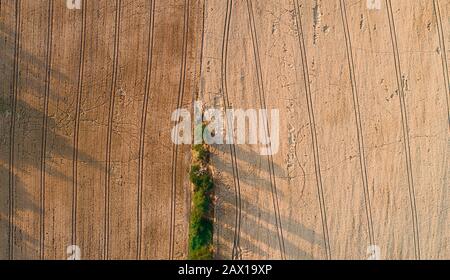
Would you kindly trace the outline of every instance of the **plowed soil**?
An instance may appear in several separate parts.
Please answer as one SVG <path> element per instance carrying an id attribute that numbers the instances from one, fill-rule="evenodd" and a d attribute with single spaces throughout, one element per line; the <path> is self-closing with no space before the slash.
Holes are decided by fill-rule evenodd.
<path id="1" fill-rule="evenodd" d="M 68 259 L 75 253 L 70 248 L 79 248 L 80 259 L 185 259 L 187 255 L 191 187 L 188 176 L 191 154 L 189 145 L 174 145 L 171 140 L 172 112 L 179 107 L 191 110 L 194 99 L 203 101 L 206 108 L 279 109 L 279 152 L 268 156 L 259 155 L 262 145 L 212 145 L 212 165 L 216 187 L 214 239 L 215 258 L 223 259 L 450 259 L 450 147 L 449 128 L 450 0 L 198 0 L 81 0 L 83 9 L 68 9 L 65 0 L 0 0 L 0 259 Z"/>

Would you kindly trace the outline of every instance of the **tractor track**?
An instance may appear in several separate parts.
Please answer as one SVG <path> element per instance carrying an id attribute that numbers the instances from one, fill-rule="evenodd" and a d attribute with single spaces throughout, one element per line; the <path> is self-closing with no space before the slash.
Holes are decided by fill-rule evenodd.
<path id="1" fill-rule="evenodd" d="M 247 0 L 247 5 L 250 23 L 254 55 L 256 65 L 258 86 L 258 91 L 260 102 L 261 109 L 267 110 L 265 98 L 265 92 L 259 52 L 258 41 L 254 16 L 253 11 L 252 2 L 251 0 Z M 273 156 L 269 151 L 268 159 L 270 180 L 271 184 L 271 190 L 274 209 L 275 215 L 275 219 L 279 244 L 280 247 L 281 259 L 285 260 L 285 249 L 281 217 L 279 208 L 277 190 L 275 173 L 274 169 Z M 265 135 L 266 139 L 265 144 L 266 142 L 270 148 L 270 144 L 267 140 L 268 137 L 270 139 L 269 123 L 267 118 L 265 125 Z"/>
<path id="2" fill-rule="evenodd" d="M 73 179 L 72 184 L 73 188 L 72 193 L 72 233 L 71 237 L 72 245 L 75 245 L 77 241 L 76 229 L 77 221 L 78 185 L 78 157 L 79 137 L 80 123 L 81 103 L 83 88 L 84 84 L 83 84 L 85 61 L 86 37 L 87 6 L 87 0 L 82 0 L 82 20 L 81 27 L 80 50 L 79 64 L 78 83 L 77 93 L 76 108 L 75 117 L 74 136 L 73 159 Z"/>
<path id="3" fill-rule="evenodd" d="M 171 171 L 172 175 L 171 194 L 171 200 L 170 229 L 169 252 L 169 258 L 171 261 L 174 257 L 175 234 L 176 196 L 177 170 L 178 148 L 179 145 L 174 143 L 172 147 L 172 167 Z M 187 65 L 187 49 L 188 43 L 189 21 L 189 8 L 190 0 L 185 0 L 184 11 L 184 20 L 183 41 L 182 58 L 180 74 L 179 86 L 177 102 L 177 109 L 180 109 L 182 107 L 185 91 L 186 69 Z"/>
<path id="4" fill-rule="evenodd" d="M 142 202 L 144 179 L 144 171 L 145 145 L 145 139 L 146 127 L 148 111 L 148 107 L 150 96 L 150 84 L 152 76 L 152 68 L 154 29 L 155 0 L 151 0 L 150 19 L 147 63 L 145 84 L 144 101 L 142 110 L 142 114 L 140 134 L 139 156 L 138 179 L 137 218 L 137 258 L 139 261 L 142 257 L 142 216 L 143 218 Z"/>
<path id="5" fill-rule="evenodd" d="M 105 203 L 104 215 L 104 246 L 103 251 L 104 259 L 109 259 L 109 242 L 110 220 L 110 203 L 111 171 L 111 158 L 112 138 L 114 119 L 114 113 L 115 99 L 117 88 L 117 78 L 119 58 L 120 29 L 121 19 L 121 8 L 122 0 L 116 0 L 115 28 L 114 39 L 114 55 L 112 75 L 112 82 L 111 86 L 109 110 L 108 119 L 107 142 L 106 156 L 105 177 L 105 195 L 104 199 Z"/>
<path id="6" fill-rule="evenodd" d="M 352 92 L 355 117 L 357 130 L 358 147 L 360 164 L 364 193 L 364 197 L 366 216 L 368 224 L 368 230 L 370 245 L 374 245 L 375 244 L 373 221 L 372 217 L 371 204 L 368 184 L 366 160 L 365 151 L 363 127 L 362 122 L 359 101 L 359 95 L 357 86 L 354 61 L 353 57 L 351 40 L 348 23 L 345 2 L 344 0 L 340 0 L 341 16 L 343 24 L 345 38 L 346 40 L 346 48 L 349 67 L 351 86 L 352 84 Z"/>
<path id="7" fill-rule="evenodd" d="M 232 165 L 233 181 L 235 192 L 235 205 L 236 209 L 235 220 L 235 225 L 233 241 L 232 254 L 231 258 L 234 260 L 241 259 L 240 246 L 240 236 L 242 215 L 241 192 L 239 174 L 237 163 L 236 149 L 233 140 L 229 146 Z M 229 34 L 232 15 L 233 0 L 228 0 L 227 3 L 224 31 L 222 46 L 221 77 L 223 97 L 223 101 L 225 109 L 229 109 L 230 105 L 228 93 L 227 78 L 227 64 L 228 54 Z M 228 118 L 226 120 L 228 129 L 230 126 Z"/>
<path id="8" fill-rule="evenodd" d="M 437 26 L 441 51 L 440 50 L 441 55 L 443 71 L 443 75 L 445 84 L 446 99 L 447 105 L 447 111 L 448 117 L 447 121 L 449 125 L 449 129 L 450 127 L 450 106 L 449 104 L 450 88 L 449 72 L 448 68 L 446 48 L 445 43 L 445 38 L 443 28 L 442 20 L 441 16 L 439 0 L 433 0 L 433 4 L 436 17 Z"/>
<path id="9" fill-rule="evenodd" d="M 44 259 L 45 237 L 45 225 L 44 221 L 45 215 L 45 201 L 46 157 L 47 136 L 48 124 L 48 109 L 49 105 L 50 85 L 52 62 L 52 50 L 53 16 L 53 1 L 48 1 L 48 24 L 46 54 L 46 71 L 45 86 L 44 109 L 42 132 L 40 173 L 40 241 L 39 255 L 41 260 Z"/>
<path id="10" fill-rule="evenodd" d="M 397 37 L 393 12 L 391 2 L 391 0 L 386 0 L 387 10 L 392 43 L 396 74 L 402 119 L 402 126 L 407 169 L 409 193 L 411 207 L 413 227 L 415 254 L 416 259 L 420 260 L 420 245 L 419 240 L 418 217 L 416 205 L 416 201 L 414 184 L 412 170 L 412 164 L 410 146 L 410 141 L 408 120 L 406 104 L 405 95 L 402 83 L 402 76 L 399 52 L 397 42 Z"/>
<path id="11" fill-rule="evenodd" d="M 307 56 L 305 43 L 302 23 L 299 3 L 298 0 L 293 0 L 297 14 L 296 20 L 298 32 L 298 37 L 302 60 L 302 71 L 304 79 L 306 99 L 308 107 L 308 111 L 312 142 L 314 159 L 315 172 L 317 187 L 319 204 L 320 208 L 322 225 L 326 255 L 329 261 L 331 258 L 331 250 L 329 236 L 328 226 L 325 203 L 321 172 L 320 159 L 320 155 L 318 145 L 315 117 L 311 91 L 311 87 L 309 81 L 309 74 Z"/>
<path id="12" fill-rule="evenodd" d="M 9 246 L 9 258 L 10 260 L 14 259 L 14 232 L 15 228 L 14 225 L 15 219 L 14 215 L 15 205 L 14 201 L 15 191 L 14 159 L 15 148 L 15 132 L 16 118 L 17 106 L 18 90 L 19 68 L 20 49 L 20 45 L 21 9 L 21 0 L 17 0 L 15 6 L 15 13 L 16 19 L 15 26 L 16 30 L 15 35 L 15 39 L 13 75 L 12 102 L 11 122 L 10 131 L 10 147 L 9 170 L 9 234 L 9 238 L 8 242 Z"/>

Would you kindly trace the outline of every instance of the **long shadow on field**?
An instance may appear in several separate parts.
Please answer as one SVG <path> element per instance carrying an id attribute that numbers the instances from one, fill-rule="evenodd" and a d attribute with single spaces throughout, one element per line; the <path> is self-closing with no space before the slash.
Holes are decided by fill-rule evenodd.
<path id="1" fill-rule="evenodd" d="M 239 177 L 241 182 L 253 187 L 263 188 L 267 191 L 270 191 L 270 182 L 267 176 L 259 176 L 256 174 L 261 173 L 268 174 L 269 171 L 267 163 L 267 157 L 258 155 L 256 153 L 243 149 L 241 145 L 236 145 L 235 147 L 238 164 L 241 168 L 239 168 Z M 214 157 L 214 164 L 221 167 L 221 171 L 232 174 L 232 167 L 226 160 L 230 160 L 229 145 L 222 145 L 220 146 L 216 146 L 217 150 L 225 154 L 225 158 Z M 278 164 L 274 163 L 275 176 L 278 178 L 284 178 L 286 171 Z M 250 169 L 242 168 L 243 164 L 248 165 Z M 278 191 L 278 196 L 282 197 L 284 194 Z"/>
<path id="2" fill-rule="evenodd" d="M 250 258 L 259 258 L 266 259 L 273 258 L 274 252 L 279 252 L 278 234 L 275 224 L 275 214 L 273 210 L 272 196 L 268 170 L 267 158 L 249 150 L 244 150 L 243 146 L 236 145 L 236 152 L 242 193 L 244 188 L 250 188 L 255 189 L 254 197 L 241 197 L 241 221 L 239 257 L 243 259 Z M 230 259 L 234 240 L 236 223 L 235 218 L 237 209 L 235 192 L 233 182 L 223 182 L 215 177 L 217 189 L 216 226 L 217 233 L 215 231 L 217 247 L 216 255 L 217 259 Z M 314 259 L 310 253 L 305 252 L 305 248 L 318 247 L 319 251 L 324 249 L 324 239 L 322 235 L 307 227 L 292 218 L 281 215 L 281 220 L 287 259 Z M 232 178 L 232 169 L 230 161 L 226 162 L 230 157 L 228 145 L 215 146 L 223 155 L 222 159 L 214 156 L 213 163 L 219 173 L 227 173 L 227 177 Z M 274 165 L 276 180 L 283 179 L 286 172 L 280 165 Z M 278 198 L 279 204 L 287 197 L 278 190 Z M 254 168 L 255 172 L 246 170 Z"/>
<path id="3" fill-rule="evenodd" d="M 8 259 L 10 255 L 10 241 L 13 242 L 14 259 L 29 259 L 39 257 L 40 239 L 40 225 L 39 218 L 43 210 L 40 200 L 41 181 L 43 129 L 44 117 L 47 118 L 45 166 L 45 173 L 46 179 L 52 177 L 59 182 L 66 182 L 60 186 L 45 184 L 46 191 L 55 191 L 72 194 L 71 184 L 72 180 L 71 168 L 67 167 L 68 172 L 62 172 L 58 165 L 70 163 L 73 157 L 73 133 L 75 109 L 73 104 L 68 104 L 61 94 L 50 89 L 48 93 L 49 101 L 56 109 L 52 116 L 44 111 L 46 84 L 45 79 L 46 73 L 46 57 L 39 57 L 22 49 L 18 52 L 19 62 L 19 76 L 17 82 L 17 96 L 14 117 L 13 112 L 15 48 L 15 30 L 0 20 L 0 259 Z M 76 78 L 71 78 L 56 69 L 51 69 L 51 80 L 66 84 L 76 84 Z M 88 155 L 80 153 L 79 160 L 97 165 L 96 161 Z M 15 165 L 11 166 L 11 140 L 13 140 L 14 149 L 13 160 Z M 14 135 L 11 138 L 11 123 L 15 120 Z M 14 232 L 14 237 L 11 241 L 10 231 Z M 51 203 L 62 203 L 45 201 L 47 206 Z M 9 192 L 13 185 L 13 193 Z M 12 204 L 13 212 L 9 211 Z M 63 207 L 71 207 L 69 204 Z M 43 42 L 48 39 L 42 38 Z"/>

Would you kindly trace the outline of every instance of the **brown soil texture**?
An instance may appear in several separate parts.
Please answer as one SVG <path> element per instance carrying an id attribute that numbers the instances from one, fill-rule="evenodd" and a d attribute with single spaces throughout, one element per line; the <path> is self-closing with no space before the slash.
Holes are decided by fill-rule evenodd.
<path id="1" fill-rule="evenodd" d="M 176 145 L 171 142 L 172 112 L 180 107 L 192 111 L 193 100 L 202 100 L 206 108 L 279 109 L 279 152 L 268 156 L 260 155 L 261 145 L 212 145 L 212 160 L 215 184 L 214 239 L 215 258 L 223 259 L 368 259 L 375 245 L 381 259 L 450 259 L 450 139 L 449 128 L 450 0 L 81 0 L 82 9 L 68 9 L 65 0 L 0 0 L 0 259 L 66 259 L 71 256 L 70 245 L 78 246 L 82 259 L 187 259 L 191 187 L 188 174 L 191 160 L 191 145 Z M 380 3 L 379 9 L 367 3 Z"/>

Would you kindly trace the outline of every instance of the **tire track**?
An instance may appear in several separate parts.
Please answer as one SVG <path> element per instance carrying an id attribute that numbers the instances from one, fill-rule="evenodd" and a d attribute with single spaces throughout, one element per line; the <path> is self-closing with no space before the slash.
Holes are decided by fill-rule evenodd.
<path id="1" fill-rule="evenodd" d="M 373 223 L 369 190 L 367 175 L 367 170 L 366 163 L 364 139 L 359 101 L 358 91 L 356 79 L 354 60 L 353 57 L 351 40 L 348 23 L 346 8 L 345 4 L 345 0 L 340 0 L 340 4 L 341 16 L 343 23 L 344 32 L 346 41 L 346 46 L 348 62 L 349 65 L 350 79 L 352 87 L 352 91 L 355 117 L 357 128 L 357 134 L 359 154 L 360 164 L 364 193 L 366 216 L 368 224 L 368 231 L 369 235 L 370 245 L 375 245 L 374 230 Z"/>
<path id="2" fill-rule="evenodd" d="M 137 259 L 140 260 L 142 256 L 142 199 L 144 179 L 144 173 L 145 141 L 146 124 L 147 120 L 148 107 L 150 95 L 150 85 L 152 74 L 152 66 L 153 50 L 154 28 L 155 0 L 151 0 L 150 19 L 148 50 L 147 65 L 145 85 L 144 100 L 142 111 L 141 127 L 140 134 L 139 160 L 138 177 L 138 198 L 137 205 L 138 203 L 137 216 Z"/>
<path id="3" fill-rule="evenodd" d="M 14 164 L 14 155 L 15 151 L 14 147 L 15 143 L 15 127 L 17 107 L 18 89 L 19 69 L 20 47 L 20 42 L 21 8 L 21 0 L 16 0 L 15 11 L 16 15 L 15 30 L 15 38 L 14 61 L 14 69 L 12 95 L 12 111 L 11 115 L 10 138 L 10 148 L 9 171 L 9 259 L 12 260 L 14 259 L 14 221 L 15 223 L 14 214 L 15 205 L 14 201 L 15 187 Z"/>
<path id="4" fill-rule="evenodd" d="M 252 2 L 251 0 L 247 0 L 247 5 L 249 17 L 251 32 L 253 47 L 257 73 L 258 89 L 259 96 L 261 109 L 267 110 L 265 98 L 265 91 L 263 82 L 263 78 L 260 59 L 257 34 L 255 21 L 253 11 Z M 283 235 L 281 218 L 279 209 L 277 192 L 276 179 L 274 170 L 274 166 L 272 153 L 269 153 L 268 158 L 272 197 L 274 208 L 276 224 L 281 256 L 281 259 L 285 260 L 285 248 Z M 267 138 L 271 139 L 270 138 L 269 124 L 267 118 L 265 126 L 265 135 L 266 139 L 265 143 L 268 143 Z M 270 150 L 270 142 L 269 144 L 269 152 Z"/>
<path id="5" fill-rule="evenodd" d="M 48 126 L 48 112 L 50 89 L 50 83 L 52 63 L 52 44 L 53 22 L 53 1 L 48 1 L 48 22 L 46 58 L 46 73 L 45 84 L 44 111 L 42 131 L 41 155 L 40 176 L 40 209 L 41 207 L 40 216 L 40 259 L 44 260 L 45 238 L 45 226 L 44 222 L 45 214 L 45 193 L 46 159 L 47 134 Z"/>
<path id="6" fill-rule="evenodd" d="M 409 129 L 405 96 L 401 77 L 402 73 L 398 48 L 394 17 L 392 9 L 391 0 L 386 0 L 387 11 L 388 15 L 393 51 L 395 63 L 398 91 L 400 102 L 402 121 L 402 126 L 406 159 L 408 178 L 408 183 L 411 208 L 413 223 L 415 254 L 416 259 L 420 260 L 420 245 L 419 240 L 418 217 L 417 213 L 415 193 L 412 170 L 412 166 L 410 146 Z"/>
<path id="7" fill-rule="evenodd" d="M 232 165 L 233 180 L 235 192 L 235 205 L 236 209 L 235 222 L 235 228 L 233 241 L 232 256 L 231 255 L 232 260 L 241 259 L 242 257 L 240 247 L 240 236 L 242 213 L 239 172 L 237 162 L 236 150 L 233 139 L 229 145 Z M 231 108 L 228 95 L 227 76 L 227 67 L 228 51 L 229 35 L 233 5 L 233 0 L 228 0 L 227 3 L 222 48 L 221 77 L 223 96 L 223 102 L 226 110 Z M 227 130 L 233 124 L 228 124 L 229 120 L 227 117 L 226 120 Z"/>
<path id="8" fill-rule="evenodd" d="M 206 14 L 207 0 L 205 0 L 203 1 L 202 10 L 202 23 L 201 42 L 200 59 L 199 72 L 200 74 L 199 75 L 201 76 L 203 72 L 204 53 L 205 41 L 205 30 Z M 198 100 L 200 93 L 204 91 L 204 87 L 201 82 L 200 84 L 199 82 L 199 87 L 200 89 L 195 97 L 194 101 L 195 100 Z"/>
<path id="9" fill-rule="evenodd" d="M 447 60 L 447 56 L 445 44 L 445 38 L 443 28 L 441 15 L 440 11 L 440 7 L 439 0 L 433 0 L 433 4 L 436 17 L 437 21 L 437 25 L 439 36 L 440 45 L 441 51 L 441 57 L 442 61 L 443 73 L 445 84 L 446 98 L 447 106 L 448 122 L 450 128 L 450 104 L 449 106 L 450 85 L 449 74 Z"/>
<path id="10" fill-rule="evenodd" d="M 78 172 L 78 155 L 80 120 L 81 103 L 83 87 L 83 80 L 85 63 L 86 31 L 87 9 L 87 0 L 82 0 L 82 17 L 80 51 L 79 66 L 78 83 L 75 118 L 74 137 L 73 162 L 73 173 L 72 216 L 72 245 L 76 245 L 77 239 L 76 232 L 77 216 L 77 201 Z"/>
<path id="11" fill-rule="evenodd" d="M 331 258 L 331 250 L 330 245 L 326 211 L 323 187 L 322 182 L 320 162 L 315 117 L 310 84 L 309 81 L 309 74 L 305 42 L 299 5 L 298 0 L 293 0 L 295 6 L 297 18 L 296 19 L 299 43 L 302 57 L 302 63 L 306 97 L 308 108 L 309 120 L 310 124 L 315 166 L 315 172 L 321 216 L 326 254 L 329 261 Z"/>
<path id="12" fill-rule="evenodd" d="M 116 95 L 117 79 L 119 56 L 120 31 L 121 15 L 121 0 L 116 0 L 115 28 L 114 39 L 114 56 L 112 74 L 112 80 L 110 96 L 110 100 L 108 120 L 107 141 L 106 157 L 105 176 L 105 198 L 104 237 L 104 242 L 103 255 L 104 259 L 109 260 L 109 240 L 110 218 L 110 192 L 111 170 L 111 155 L 112 137 L 114 117 L 115 95 Z"/>
<path id="13" fill-rule="evenodd" d="M 171 220 L 170 227 L 169 258 L 171 261 L 174 257 L 175 229 L 176 193 L 177 161 L 178 157 L 178 145 L 174 143 L 172 150 L 172 177 L 171 200 Z M 189 20 L 189 6 L 190 2 L 189 0 L 185 0 L 184 11 L 184 22 L 183 41 L 182 60 L 179 87 L 177 105 L 177 109 L 181 109 L 185 91 L 185 85 L 187 61 L 188 30 Z"/>

